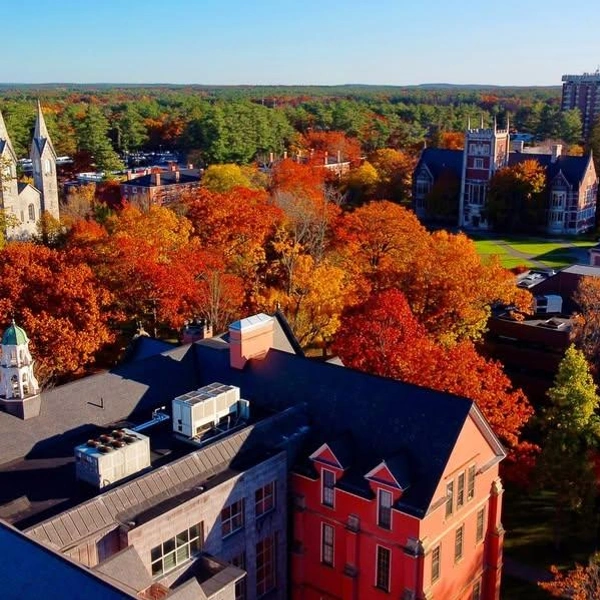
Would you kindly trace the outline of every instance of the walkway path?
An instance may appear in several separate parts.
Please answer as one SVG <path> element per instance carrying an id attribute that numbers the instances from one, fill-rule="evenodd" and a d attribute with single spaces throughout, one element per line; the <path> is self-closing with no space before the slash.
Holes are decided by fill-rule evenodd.
<path id="1" fill-rule="evenodd" d="M 504 240 L 498 239 L 494 242 L 499 246 L 501 246 L 506 249 L 506 253 L 516 258 L 525 260 L 539 268 L 546 269 L 548 268 L 546 264 L 537 260 L 535 260 L 535 256 L 528 253 L 522 252 L 514 248 L 507 242 Z"/>

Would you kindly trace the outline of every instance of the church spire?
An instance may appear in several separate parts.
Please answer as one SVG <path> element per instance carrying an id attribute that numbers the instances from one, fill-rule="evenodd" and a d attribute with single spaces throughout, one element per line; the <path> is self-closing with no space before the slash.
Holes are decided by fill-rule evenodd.
<path id="1" fill-rule="evenodd" d="M 43 114 L 40 102 L 38 98 L 37 103 L 37 111 L 36 120 L 33 138 L 34 143 L 37 143 L 39 148 L 43 148 L 44 143 L 48 144 L 54 153 L 53 145 L 50 138 Z"/>
<path id="2" fill-rule="evenodd" d="M 2 152 L 4 144 L 6 145 L 13 156 L 16 159 L 10 138 L 1 112 L 0 110 L 0 155 Z"/>

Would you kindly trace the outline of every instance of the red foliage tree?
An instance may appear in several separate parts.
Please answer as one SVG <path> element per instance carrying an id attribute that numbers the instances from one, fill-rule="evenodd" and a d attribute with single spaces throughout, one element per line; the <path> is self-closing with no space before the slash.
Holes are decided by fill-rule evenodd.
<path id="1" fill-rule="evenodd" d="M 94 362 L 95 353 L 114 339 L 107 322 L 113 317 L 110 311 L 111 295 L 99 282 L 89 267 L 67 252 L 61 252 L 39 245 L 28 243 L 13 243 L 6 246 L 0 254 L 0 314 L 5 324 L 14 316 L 18 324 L 24 327 L 31 340 L 31 351 L 38 361 L 38 374 L 42 384 L 70 373 L 77 373 Z"/>
<path id="2" fill-rule="evenodd" d="M 533 411 L 521 390 L 514 390 L 498 363 L 487 360 L 478 354 L 471 342 L 463 342 L 449 349 L 434 342 L 427 334 L 425 329 L 416 319 L 404 295 L 397 290 L 388 290 L 372 295 L 366 302 L 345 311 L 333 347 L 346 366 L 469 398 L 476 402 L 502 441 L 511 448 L 516 448 L 521 430 Z"/>

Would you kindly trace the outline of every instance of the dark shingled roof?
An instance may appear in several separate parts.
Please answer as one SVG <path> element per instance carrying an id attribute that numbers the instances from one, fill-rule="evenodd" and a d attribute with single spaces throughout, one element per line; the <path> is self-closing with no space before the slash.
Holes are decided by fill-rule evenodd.
<path id="1" fill-rule="evenodd" d="M 242 371 L 229 368 L 229 350 L 200 342 L 195 345 L 203 385 L 217 380 L 241 387 L 241 395 L 261 407 L 279 409 L 302 403 L 306 404 L 312 427 L 323 444 L 349 432 L 354 442 L 357 459 L 356 464 L 363 476 L 382 460 L 401 454 L 407 457 L 411 466 L 411 484 L 399 503 L 403 511 L 422 517 L 430 505 L 437 486 L 463 427 L 474 404 L 469 400 L 322 362 L 315 361 L 271 349 L 263 360 L 250 360 Z"/>
<path id="2" fill-rule="evenodd" d="M 552 180 L 561 172 L 572 186 L 577 188 L 584 177 L 587 170 L 590 159 L 590 155 L 582 156 L 571 156 L 561 155 L 553 163 L 551 154 L 534 154 L 511 152 L 509 155 L 509 165 L 512 166 L 528 160 L 535 160 L 546 169 L 548 182 Z"/>
<path id="3" fill-rule="evenodd" d="M 444 171 L 449 170 L 460 179 L 462 175 L 463 157 L 463 150 L 454 150 L 434 148 L 427 148 L 423 150 L 415 171 L 416 174 L 424 163 L 436 180 Z"/>
<path id="4" fill-rule="evenodd" d="M 91 600 L 119 600 L 136 597 L 117 584 L 106 581 L 103 577 L 80 565 L 23 534 L 0 520 L 0 556 L 4 557 L 0 562 L 0 574 L 1 594 L 3 598 L 25 600 L 79 600 L 83 598 Z"/>
<path id="5" fill-rule="evenodd" d="M 158 187 L 170 185 L 179 185 L 195 183 L 199 183 L 201 178 L 199 174 L 195 174 L 191 172 L 179 171 L 179 181 L 176 180 L 176 173 L 172 171 L 164 171 L 160 173 L 160 186 L 156 185 L 155 180 L 152 174 L 145 175 L 123 182 L 122 185 L 142 187 Z"/>

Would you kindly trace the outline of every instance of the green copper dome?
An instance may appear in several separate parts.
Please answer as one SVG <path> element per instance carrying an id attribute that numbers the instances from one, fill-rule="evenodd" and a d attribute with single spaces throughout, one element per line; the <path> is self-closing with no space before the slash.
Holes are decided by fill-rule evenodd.
<path id="1" fill-rule="evenodd" d="M 15 321 L 13 320 L 11 325 L 4 331 L 2 338 L 2 345 L 20 345 L 27 344 L 29 340 L 26 333 L 23 329 L 16 325 Z"/>

